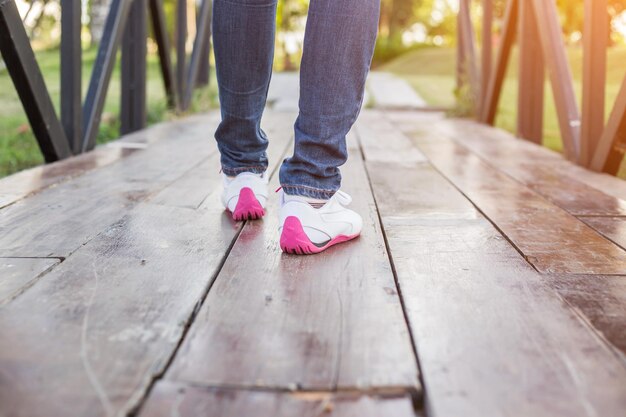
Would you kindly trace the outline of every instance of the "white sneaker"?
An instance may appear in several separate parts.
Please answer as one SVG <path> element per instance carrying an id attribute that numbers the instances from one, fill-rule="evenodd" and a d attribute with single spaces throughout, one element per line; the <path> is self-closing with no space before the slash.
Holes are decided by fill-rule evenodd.
<path id="1" fill-rule="evenodd" d="M 268 196 L 268 179 L 266 173 L 258 174 L 248 172 L 244 172 L 234 177 L 229 177 L 223 174 L 223 190 L 221 198 L 224 207 L 232 213 L 232 217 L 236 221 L 261 219 L 265 214 L 265 208 Z"/>
<path id="2" fill-rule="evenodd" d="M 321 208 L 314 208 L 305 197 L 289 195 L 280 190 L 280 218 L 279 228 L 281 249 L 286 253 L 299 254 L 313 254 L 321 252 L 336 244 L 352 240 L 360 235 L 362 227 L 362 219 L 360 215 L 344 207 L 352 202 L 351 196 L 339 190 Z"/>

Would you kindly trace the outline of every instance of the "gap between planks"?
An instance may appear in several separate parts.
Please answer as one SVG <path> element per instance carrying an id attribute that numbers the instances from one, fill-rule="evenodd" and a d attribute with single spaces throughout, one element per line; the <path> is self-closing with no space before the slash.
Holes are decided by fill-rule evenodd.
<path id="1" fill-rule="evenodd" d="M 186 323 L 177 345 L 160 372 L 154 375 L 151 381 L 140 398 L 134 406 L 130 408 L 129 415 L 134 416 L 139 414 L 150 397 L 150 393 L 154 390 L 155 386 L 161 381 L 171 366 L 176 357 L 188 334 L 191 327 L 195 321 L 211 290 L 219 277 L 224 266 L 245 227 L 249 220 L 242 222 L 236 234 L 232 240 L 221 261 L 217 267 L 204 293 L 199 301 L 196 305 L 189 319 Z M 292 139 L 290 139 L 280 154 L 278 161 L 282 161 L 292 147 Z M 280 167 L 280 162 L 277 162 L 274 166 L 270 166 L 270 170 L 269 179 L 273 178 Z M 202 200 L 198 207 L 202 206 L 208 197 L 210 199 L 211 193 Z M 243 387 L 225 387 L 231 389 L 241 390 Z"/>

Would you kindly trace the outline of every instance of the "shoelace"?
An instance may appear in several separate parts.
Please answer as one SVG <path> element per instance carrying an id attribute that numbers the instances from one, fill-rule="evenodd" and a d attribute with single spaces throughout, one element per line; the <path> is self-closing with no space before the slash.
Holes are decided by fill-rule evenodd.
<path id="1" fill-rule="evenodd" d="M 352 201 L 352 199 L 350 195 L 345 192 L 338 190 L 334 195 L 333 197 L 336 197 L 340 204 L 345 205 L 349 205 Z"/>
<path id="2" fill-rule="evenodd" d="M 339 203 L 345 206 L 351 204 L 352 200 L 352 197 L 344 191 L 338 190 L 333 196 L 331 199 L 336 198 Z M 277 193 L 282 190 L 283 186 L 279 186 L 275 191 Z"/>

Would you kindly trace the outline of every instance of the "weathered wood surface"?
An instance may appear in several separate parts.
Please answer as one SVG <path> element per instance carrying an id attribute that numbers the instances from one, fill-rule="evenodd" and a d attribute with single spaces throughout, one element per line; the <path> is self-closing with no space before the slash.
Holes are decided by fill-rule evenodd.
<path id="1" fill-rule="evenodd" d="M 422 378 L 425 410 L 432 416 L 622 416 L 626 405 L 626 294 L 624 269 L 626 185 L 618 180 L 578 168 L 555 153 L 470 122 L 445 120 L 440 113 L 363 111 L 357 127 L 361 142 L 349 141 L 351 160 L 344 168 L 344 187 L 355 199 L 354 208 L 365 216 L 363 237 L 314 257 L 287 256 L 279 253 L 275 197 L 271 195 L 268 216 L 262 221 L 236 225 L 220 206 L 219 160 L 211 136 L 218 114 L 158 126 L 139 137 L 121 139 L 89 163 L 73 159 L 0 181 L 15 188 L 0 188 L 0 194 L 18 196 L 0 211 L 0 415 L 12 417 L 142 415 L 268 415 L 407 416 L 419 413 Z M 263 125 L 270 138 L 270 172 L 274 173 L 290 144 L 295 114 L 269 111 Z M 414 347 L 422 368 L 418 374 Z"/>
<path id="2" fill-rule="evenodd" d="M 159 382 L 139 416 L 144 417 L 193 417 L 202 416 L 209 417 L 244 416 L 265 417 L 384 417 L 415 417 L 410 397 L 406 394 L 394 396 L 369 396 L 356 393 L 326 393 L 322 392 L 300 393 L 261 391 L 245 391 L 199 387 L 163 381 Z"/>
<path id="3" fill-rule="evenodd" d="M 53 188 L 49 188 L 29 198 L 6 207 L 0 211 L 0 257 L 66 257 L 83 244 L 122 217 L 135 205 L 147 199 L 215 152 L 214 146 L 208 140 L 197 140 L 198 135 L 204 135 L 216 125 L 207 119 L 203 122 L 184 127 L 179 126 L 174 140 L 160 141 L 141 152 L 127 157 L 123 163 L 111 165 L 88 173 Z"/>
<path id="4" fill-rule="evenodd" d="M 195 116 L 184 121 L 171 122 L 159 124 L 144 130 L 127 135 L 118 140 L 96 148 L 93 152 L 82 154 L 70 159 L 36 167 L 23 171 L 11 176 L 0 179 L 0 208 L 4 207 L 49 187 L 77 177 L 90 171 L 98 169 L 114 163 L 139 150 L 145 149 L 153 143 L 177 135 L 181 130 L 186 131 L 185 125 L 200 122 L 200 118 Z M 211 114 L 210 118 L 215 120 L 215 114 Z"/>
<path id="5" fill-rule="evenodd" d="M 588 322 L 595 328 L 600 336 L 616 348 L 616 353 L 621 357 L 623 362 L 626 363 L 626 276 L 573 276 L 551 276 L 546 279 L 570 305 L 576 311 L 583 315 Z"/>
<path id="6" fill-rule="evenodd" d="M 41 276 L 46 272 L 59 263 L 59 259 L 49 258 L 0 258 L 0 306 L 7 303 L 17 296 Z"/>
<path id="7" fill-rule="evenodd" d="M 470 149 L 491 165 L 527 186 L 556 205 L 574 215 L 596 215 L 611 216 L 626 215 L 626 201 L 609 194 L 605 193 L 566 174 L 561 170 L 556 170 L 554 164 L 565 162 L 561 156 L 548 152 L 543 148 L 538 146 L 534 149 L 530 147 L 514 146 L 522 140 L 511 137 L 495 137 L 490 128 L 462 121 L 447 121 L 439 124 L 436 132 L 443 132 L 447 138 L 452 139 L 457 143 Z M 523 154 L 519 154 L 521 147 Z M 617 178 L 613 181 L 622 181 Z"/>
<path id="8" fill-rule="evenodd" d="M 423 162 L 427 160 L 425 156 L 412 144 L 410 140 L 387 119 L 377 112 L 373 112 L 365 111 L 360 115 L 359 120 L 367 121 L 369 129 L 360 130 L 360 139 L 363 144 L 363 152 L 366 159 L 392 163 L 396 161 L 398 154 L 402 154 L 404 161 L 419 162 Z"/>
<path id="9" fill-rule="evenodd" d="M 614 242 L 621 247 L 626 249 L 626 217 L 580 217 L 581 220 L 607 238 Z"/>
<path id="10" fill-rule="evenodd" d="M 496 229 L 453 187 L 442 182 L 435 194 L 427 181 L 420 181 L 419 173 L 429 170 L 425 164 L 405 161 L 399 153 L 396 165 L 367 162 L 369 172 L 408 318 L 416 344 L 426 396 L 426 411 L 433 416 L 519 416 L 622 415 L 626 402 L 626 366 L 607 343 L 559 297 L 550 284 L 530 266 Z M 475 170 L 479 162 L 462 157 L 458 159 L 459 166 Z M 448 151 L 440 159 L 454 162 L 459 155 Z M 370 124 L 360 122 L 357 131 L 370 130 Z M 404 197 L 410 182 L 412 197 Z M 491 175 L 484 178 L 496 181 L 500 179 Z M 499 197 L 505 201 L 509 196 L 505 193 Z"/>
<path id="11" fill-rule="evenodd" d="M 626 253 L 619 247 L 601 236 L 588 226 L 562 209 L 552 204 L 534 191 L 492 167 L 465 148 L 445 138 L 420 140 L 420 135 L 413 137 L 422 152 L 426 154 L 435 167 L 462 191 L 507 237 L 540 272 L 551 273 L 606 274 L 626 274 Z"/>
<path id="12" fill-rule="evenodd" d="M 373 72 L 369 74 L 367 86 L 370 93 L 370 98 L 376 108 L 403 109 L 410 109 L 414 110 L 428 108 L 427 104 L 404 79 L 387 72 Z"/>
<path id="13" fill-rule="evenodd" d="M 364 217 L 364 230 L 361 237 L 349 245 L 342 245 L 317 256 L 289 256 L 280 253 L 275 199 L 271 201 L 268 216 L 261 222 L 247 223 L 232 250 L 187 337 L 166 375 L 167 379 L 192 382 L 196 384 L 288 389 L 302 388 L 310 390 L 358 389 L 369 390 L 396 387 L 411 391 L 418 390 L 418 370 L 384 243 L 363 165 L 357 152 L 353 151 L 344 171 L 345 189 L 357 197 L 353 204 Z"/>
<path id="14" fill-rule="evenodd" d="M 137 405 L 154 379 L 164 372 L 199 304 L 204 297 L 241 227 L 226 213 L 217 198 L 203 204 L 201 210 L 190 210 L 176 205 L 189 206 L 189 200 L 176 200 L 170 204 L 139 203 L 126 209 L 127 214 L 79 249 L 27 291 L 0 310 L 0 366 L 3 376 L 0 380 L 0 401 L 3 416 L 107 416 L 127 413 Z M 204 186 L 209 194 L 221 188 L 218 164 Z M 291 133 L 285 130 L 281 137 L 275 137 L 273 147 L 285 149 Z M 194 138 L 198 142 L 206 142 L 205 135 Z M 178 187 L 175 181 L 167 187 Z"/>

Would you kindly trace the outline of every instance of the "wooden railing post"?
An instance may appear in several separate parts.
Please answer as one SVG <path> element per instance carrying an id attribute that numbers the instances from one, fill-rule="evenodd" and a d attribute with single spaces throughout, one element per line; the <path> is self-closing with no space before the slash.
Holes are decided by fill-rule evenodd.
<path id="1" fill-rule="evenodd" d="M 573 79 L 567 59 L 561 28 L 559 22 L 556 2 L 552 0 L 522 0 L 532 2 L 539 31 L 543 54 L 550 77 L 565 154 L 570 160 L 578 162 L 580 154 L 580 117 L 573 86 Z"/>
<path id="2" fill-rule="evenodd" d="M 73 153 L 77 154 L 81 151 L 82 131 L 82 56 L 81 33 L 82 28 L 81 19 L 81 1 L 71 0 L 61 0 L 61 55 L 60 66 L 61 78 L 60 82 L 61 96 L 61 122 Z"/>
<path id="3" fill-rule="evenodd" d="M 169 107 L 174 109 L 177 105 L 178 97 L 177 83 L 175 79 L 174 69 L 171 58 L 171 44 L 167 31 L 165 15 L 163 7 L 162 0 L 149 0 L 151 22 L 154 36 L 158 48 L 159 60 L 164 86 L 166 93 Z"/>
<path id="4" fill-rule="evenodd" d="M 583 40 L 583 90 L 581 132 L 581 150 L 580 161 L 582 165 L 589 166 L 592 158 L 604 129 L 607 47 L 609 31 L 609 18 L 607 8 L 607 0 L 585 0 Z"/>
<path id="5" fill-rule="evenodd" d="M 186 45 L 188 32 L 187 21 L 187 0 L 177 0 L 176 7 L 176 63 L 177 85 L 177 89 L 179 93 L 179 105 L 181 110 L 185 110 L 184 97 L 185 87 L 187 83 L 186 74 Z"/>
<path id="6" fill-rule="evenodd" d="M 538 143 L 542 143 L 543 129 L 544 86 L 545 74 L 543 56 L 539 39 L 537 23 L 532 5 L 527 1 L 521 0 L 519 4 L 519 71 L 517 125 L 517 136 Z"/>
<path id="7" fill-rule="evenodd" d="M 147 25 L 146 20 L 147 4 L 146 0 L 133 0 L 126 28 L 122 45 L 121 67 L 122 71 L 121 86 L 120 134 L 126 134 L 144 128 L 146 123 L 146 71 L 147 49 Z"/>
<path id="8" fill-rule="evenodd" d="M 488 88 L 489 80 L 491 76 L 493 61 L 493 44 L 493 38 L 492 34 L 493 28 L 493 0 L 483 0 L 482 40 L 481 61 L 481 82 L 480 115 L 484 109 Z"/>
<path id="9" fill-rule="evenodd" d="M 0 2 L 0 50 L 8 71 L 13 81 L 45 160 L 51 162 L 71 156 L 72 152 L 62 126 L 55 112 L 54 106 L 47 90 L 43 76 L 38 65 L 27 34 L 22 23 L 15 1 L 9 0 Z"/>

